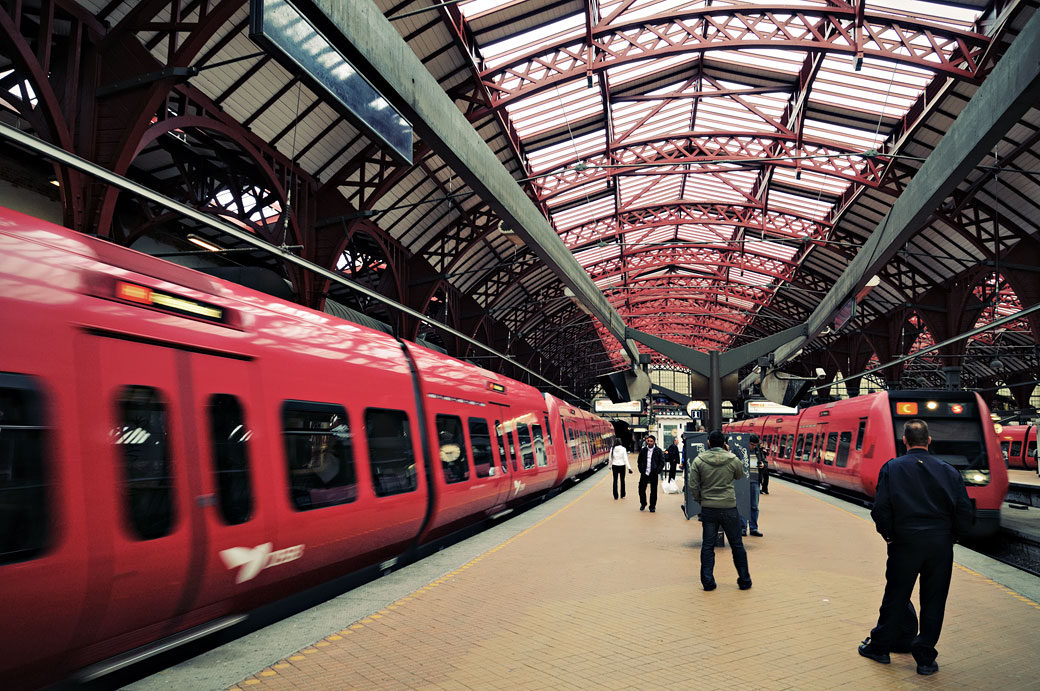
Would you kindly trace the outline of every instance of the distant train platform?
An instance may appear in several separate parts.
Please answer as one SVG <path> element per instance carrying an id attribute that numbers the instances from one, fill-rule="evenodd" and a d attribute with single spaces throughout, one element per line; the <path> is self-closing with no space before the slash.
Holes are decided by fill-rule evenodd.
<path id="1" fill-rule="evenodd" d="M 1031 486 L 1040 486 L 1040 477 L 1035 470 L 1008 469 L 1008 478 L 1010 483 L 1030 485 Z"/>
<path id="2" fill-rule="evenodd" d="M 634 481 L 625 500 L 612 500 L 608 473 L 601 471 L 564 493 L 477 536 L 311 610 L 127 687 L 131 689 L 514 689 L 813 689 L 854 688 L 1035 689 L 1040 681 L 1040 660 L 1033 652 L 1040 625 L 1040 579 L 958 546 L 935 677 L 919 677 L 910 655 L 893 655 L 890 666 L 859 657 L 856 648 L 874 625 L 884 585 L 885 547 L 864 509 L 775 478 L 761 501 L 760 538 L 746 537 L 753 587 L 740 592 L 727 546 L 719 549 L 716 566 L 717 591 L 703 592 L 698 577 L 700 526 L 680 512 L 682 495 L 660 495 L 657 513 L 639 512 Z"/>

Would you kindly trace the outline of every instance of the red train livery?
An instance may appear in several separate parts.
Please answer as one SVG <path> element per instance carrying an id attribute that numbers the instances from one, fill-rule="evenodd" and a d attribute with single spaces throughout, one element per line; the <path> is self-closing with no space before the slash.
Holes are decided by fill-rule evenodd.
<path id="1" fill-rule="evenodd" d="M 865 395 L 807 408 L 794 415 L 773 415 L 739 421 L 725 427 L 728 432 L 756 433 L 762 438 L 771 470 L 873 498 L 881 466 L 889 460 L 903 454 L 902 428 L 906 419 L 919 418 L 927 421 L 932 439 L 931 452 L 957 469 L 962 476 L 975 509 L 974 536 L 983 537 L 998 532 L 1000 507 L 1008 491 L 1008 478 L 988 408 L 980 396 L 972 392 L 920 391 L 891 391 Z"/>
<path id="2" fill-rule="evenodd" d="M 1001 450 L 1009 468 L 1018 469 L 1028 469 L 1037 470 L 1038 465 L 1037 454 L 1038 427 L 1034 425 L 1008 425 L 1003 427 L 997 435 Z"/>
<path id="3" fill-rule="evenodd" d="M 0 209 L 0 544 L 1 677 L 6 688 L 43 684 L 142 646 L 217 628 L 257 606 L 367 566 L 393 562 L 410 549 L 516 506 L 608 460 L 611 424 L 535 388 L 387 335 L 7 210 Z"/>

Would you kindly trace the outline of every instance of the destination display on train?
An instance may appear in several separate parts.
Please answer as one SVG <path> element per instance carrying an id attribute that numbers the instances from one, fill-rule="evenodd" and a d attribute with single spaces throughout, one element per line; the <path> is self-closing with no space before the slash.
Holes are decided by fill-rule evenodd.
<path id="1" fill-rule="evenodd" d="M 123 300 L 152 307 L 159 310 L 220 323 L 225 323 L 225 314 L 222 308 L 188 298 L 167 293 L 144 286 L 119 280 L 116 285 L 116 297 Z"/>

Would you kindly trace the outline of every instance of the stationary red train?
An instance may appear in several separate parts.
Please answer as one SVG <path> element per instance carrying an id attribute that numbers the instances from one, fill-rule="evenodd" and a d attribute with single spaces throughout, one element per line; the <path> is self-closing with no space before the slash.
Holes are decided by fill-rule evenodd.
<path id="1" fill-rule="evenodd" d="M 1014 469 L 1025 469 L 1038 470 L 1037 448 L 1038 428 L 1034 425 L 1005 425 L 997 435 L 1001 450 L 1007 461 L 1008 467 Z"/>
<path id="2" fill-rule="evenodd" d="M 541 495 L 608 459 L 611 424 L 535 388 L 405 341 L 8 210 L 0 209 L 0 452 L 0 676 L 6 688 L 41 685 L 129 651 L 218 629 L 258 606 L 371 565 L 390 566 L 411 550 Z"/>
<path id="3" fill-rule="evenodd" d="M 762 439 L 771 470 L 873 499 L 881 466 L 890 459 L 906 453 L 901 439 L 903 422 L 918 417 L 927 422 L 932 439 L 931 452 L 960 471 L 975 510 L 974 538 L 992 535 L 999 530 L 1001 505 L 1008 491 L 1008 477 L 988 407 L 977 393 L 963 391 L 894 391 L 875 393 L 806 408 L 793 415 L 772 415 L 739 421 L 725 427 L 728 432 L 756 433 Z"/>

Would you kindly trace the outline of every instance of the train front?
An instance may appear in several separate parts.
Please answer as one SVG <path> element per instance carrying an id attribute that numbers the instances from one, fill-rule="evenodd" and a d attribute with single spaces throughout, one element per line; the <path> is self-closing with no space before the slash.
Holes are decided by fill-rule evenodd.
<path id="1" fill-rule="evenodd" d="M 970 538 L 984 538 L 996 534 L 1000 527 L 1000 509 L 1008 490 L 1008 477 L 989 409 L 981 397 L 973 392 L 904 391 L 892 391 L 889 396 L 896 442 L 896 457 L 906 452 L 902 439 L 903 424 L 909 419 L 918 418 L 927 422 L 932 440 L 930 447 L 931 454 L 953 466 L 961 475 L 975 511 L 975 523 Z"/>

